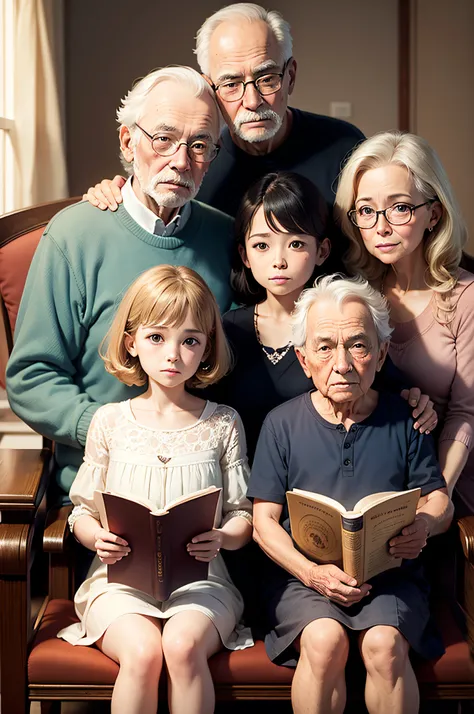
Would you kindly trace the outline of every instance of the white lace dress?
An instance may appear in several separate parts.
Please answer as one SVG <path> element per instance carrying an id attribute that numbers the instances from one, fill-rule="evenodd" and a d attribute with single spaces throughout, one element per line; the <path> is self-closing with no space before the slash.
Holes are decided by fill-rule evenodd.
<path id="1" fill-rule="evenodd" d="M 157 508 L 162 508 L 173 499 L 213 485 L 223 488 L 221 526 L 232 517 L 242 517 L 251 522 L 251 505 L 246 496 L 249 471 L 246 455 L 244 430 L 239 415 L 229 407 L 208 401 L 199 420 L 190 427 L 168 431 L 158 430 L 139 424 L 134 417 L 129 401 L 104 405 L 95 413 L 89 430 L 84 459 L 71 488 L 70 497 L 75 507 L 70 516 L 71 529 L 79 516 L 88 514 L 100 520 L 93 499 L 94 489 L 105 489 L 129 496 L 143 497 L 155 503 Z M 121 615 L 134 613 L 165 619 L 185 610 L 197 610 L 209 617 L 217 629 L 224 645 L 230 649 L 241 649 L 253 645 L 250 629 L 239 625 L 243 609 L 242 597 L 231 581 L 221 554 L 210 563 L 208 580 L 195 582 L 175 590 L 167 601 L 160 602 L 138 590 L 108 582 L 106 565 L 95 556 L 86 579 L 75 595 L 75 610 L 81 621 L 60 631 L 57 635 L 75 645 L 90 645 L 100 638 L 111 623 Z M 165 463 L 159 460 L 159 455 L 169 460 Z"/>

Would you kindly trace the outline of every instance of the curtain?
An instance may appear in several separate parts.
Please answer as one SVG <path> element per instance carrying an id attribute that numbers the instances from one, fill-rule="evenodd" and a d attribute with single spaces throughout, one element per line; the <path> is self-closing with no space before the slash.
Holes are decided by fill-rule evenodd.
<path id="1" fill-rule="evenodd" d="M 14 207 L 19 208 L 66 197 L 68 193 L 65 154 L 64 128 L 61 107 L 63 100 L 63 0 L 14 0 L 14 125 L 11 134 L 15 163 Z"/>

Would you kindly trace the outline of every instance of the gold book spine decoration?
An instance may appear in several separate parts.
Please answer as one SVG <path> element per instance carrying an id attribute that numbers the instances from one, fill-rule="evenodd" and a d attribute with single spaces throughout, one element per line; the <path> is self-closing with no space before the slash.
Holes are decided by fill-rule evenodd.
<path id="1" fill-rule="evenodd" d="M 158 518 L 156 521 L 156 526 L 157 542 L 156 546 L 157 566 L 157 571 L 158 583 L 164 583 L 164 564 L 163 560 L 162 537 L 162 526 L 161 522 Z"/>
<path id="2" fill-rule="evenodd" d="M 356 579 L 358 585 L 363 584 L 364 568 L 363 558 L 364 548 L 364 520 L 363 516 L 355 518 L 347 518 L 341 515 L 343 556 L 343 569 L 347 574 Z"/>

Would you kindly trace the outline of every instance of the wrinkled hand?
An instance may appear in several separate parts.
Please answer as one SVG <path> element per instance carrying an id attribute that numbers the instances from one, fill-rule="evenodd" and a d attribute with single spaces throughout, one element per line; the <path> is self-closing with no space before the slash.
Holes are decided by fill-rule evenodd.
<path id="1" fill-rule="evenodd" d="M 131 550 L 127 542 L 122 538 L 100 527 L 95 534 L 95 541 L 94 546 L 97 552 L 97 554 L 102 563 L 109 565 L 111 565 L 117 562 L 127 555 Z"/>
<path id="2" fill-rule="evenodd" d="M 422 394 L 418 387 L 414 387 L 409 390 L 405 389 L 401 391 L 400 396 L 409 402 L 410 406 L 414 407 L 412 415 L 415 420 L 414 428 L 419 429 L 420 433 L 429 433 L 435 429 L 438 421 L 438 417 L 434 407 L 433 401 L 426 394 Z"/>
<path id="3" fill-rule="evenodd" d="M 330 564 L 328 565 L 313 565 L 310 572 L 310 580 L 308 585 L 324 596 L 337 603 L 347 607 L 358 602 L 368 595 L 372 586 L 366 583 L 357 587 L 356 580 L 335 565 Z"/>
<path id="4" fill-rule="evenodd" d="M 116 175 L 113 180 L 105 179 L 98 183 L 93 187 L 89 188 L 87 192 L 83 195 L 83 199 L 88 201 L 94 206 L 102 210 L 109 209 L 113 211 L 117 211 L 118 204 L 122 202 L 122 196 L 121 189 L 126 181 L 122 176 Z"/>
<path id="5" fill-rule="evenodd" d="M 212 530 L 198 535 L 193 538 L 191 542 L 187 544 L 188 553 L 199 561 L 208 562 L 216 558 L 222 546 L 223 540 L 223 534 L 221 529 L 214 529 Z"/>
<path id="6" fill-rule="evenodd" d="M 424 546 L 426 545 L 429 533 L 428 522 L 426 518 L 421 515 L 417 515 L 413 523 L 402 530 L 400 534 L 389 541 L 389 551 L 392 556 L 399 558 L 412 559 L 419 556 Z"/>

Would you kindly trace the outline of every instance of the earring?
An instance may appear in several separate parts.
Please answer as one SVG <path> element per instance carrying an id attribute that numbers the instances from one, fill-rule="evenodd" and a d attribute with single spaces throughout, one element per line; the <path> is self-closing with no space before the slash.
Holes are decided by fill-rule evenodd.
<path id="1" fill-rule="evenodd" d="M 202 372 L 206 372 L 210 371 L 211 367 L 211 365 L 207 363 L 203 362 L 200 363 L 200 368 Z"/>
<path id="2" fill-rule="evenodd" d="M 432 233 L 434 228 L 435 227 L 431 227 L 428 229 L 430 233 Z"/>

